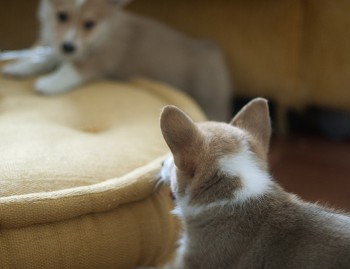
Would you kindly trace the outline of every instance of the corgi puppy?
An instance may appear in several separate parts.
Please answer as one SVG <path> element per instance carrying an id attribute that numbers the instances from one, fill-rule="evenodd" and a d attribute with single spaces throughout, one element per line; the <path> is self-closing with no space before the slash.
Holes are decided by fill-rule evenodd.
<path id="1" fill-rule="evenodd" d="M 53 72 L 38 79 L 35 86 L 37 91 L 44 94 L 56 94 L 65 92 L 84 83 L 102 78 L 111 78 L 124 80 L 137 76 L 142 76 L 164 82 L 183 90 L 193 97 L 204 109 L 210 118 L 223 120 L 228 118 L 230 114 L 230 105 L 232 90 L 227 68 L 220 49 L 213 43 L 201 40 L 195 40 L 185 36 L 162 24 L 147 18 L 130 13 L 122 8 L 132 0 L 41 0 L 39 11 L 39 20 L 41 24 L 40 44 L 53 47 L 52 53 L 39 61 L 27 59 L 5 66 L 3 72 L 8 75 L 23 76 L 33 75 L 50 70 L 54 66 L 58 65 L 58 69 Z"/>
<path id="2" fill-rule="evenodd" d="M 350 216 L 336 211 L 303 201 L 295 195 L 288 193 L 272 179 L 268 171 L 268 154 L 271 129 L 267 100 L 259 98 L 252 101 L 241 110 L 229 124 L 214 122 L 194 123 L 190 117 L 174 106 L 166 106 L 161 115 L 160 124 L 164 138 L 172 153 L 172 157 L 164 162 L 160 178 L 165 182 L 169 182 L 176 199 L 176 206 L 174 213 L 179 216 L 183 224 L 183 231 L 174 261 L 163 268 L 176 269 L 226 269 L 254 269 L 258 268 L 273 269 L 298 269 L 302 268 L 313 269 L 350 268 Z"/>

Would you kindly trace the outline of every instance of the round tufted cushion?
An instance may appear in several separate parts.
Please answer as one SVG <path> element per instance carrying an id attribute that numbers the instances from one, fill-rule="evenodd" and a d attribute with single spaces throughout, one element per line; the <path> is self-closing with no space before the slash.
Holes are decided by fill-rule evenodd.
<path id="1" fill-rule="evenodd" d="M 177 223 L 169 213 L 172 205 L 167 188 L 154 191 L 154 179 L 167 148 L 160 133 L 158 120 L 160 109 L 167 104 L 173 104 L 182 108 L 198 120 L 205 119 L 200 110 L 187 96 L 161 84 L 145 80 L 135 80 L 129 83 L 101 82 L 88 85 L 63 95 L 51 97 L 38 95 L 32 91 L 33 80 L 17 81 L 1 78 L 0 85 L 0 268 L 36 268 L 119 268 L 126 269 L 141 265 L 155 264 L 164 261 L 172 252 L 177 235 Z"/>

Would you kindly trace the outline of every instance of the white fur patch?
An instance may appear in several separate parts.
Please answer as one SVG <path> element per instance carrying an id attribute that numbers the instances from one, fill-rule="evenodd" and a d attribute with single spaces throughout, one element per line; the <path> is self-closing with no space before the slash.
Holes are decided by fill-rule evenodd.
<path id="1" fill-rule="evenodd" d="M 242 186 L 240 190 L 235 193 L 235 202 L 244 202 L 252 198 L 257 198 L 262 195 L 269 191 L 271 184 L 271 179 L 268 173 L 260 168 L 252 152 L 248 149 L 247 145 L 243 145 L 241 152 L 237 154 L 228 155 L 219 160 L 220 169 L 222 173 L 232 177 L 237 177 L 241 180 Z"/>
<path id="2" fill-rule="evenodd" d="M 57 71 L 52 74 L 45 76 L 41 78 L 37 81 L 35 86 L 36 90 L 42 93 L 50 95 L 53 94 L 62 93 L 67 91 L 77 86 L 83 82 L 83 79 L 79 73 L 72 64 L 67 63 L 60 67 Z"/>
<path id="3" fill-rule="evenodd" d="M 206 211 L 215 208 L 219 209 L 228 206 L 233 206 L 237 204 L 241 204 L 251 199 L 258 198 L 260 197 L 269 191 L 271 184 L 271 180 L 269 174 L 261 169 L 254 158 L 253 153 L 249 151 L 247 146 L 243 145 L 241 152 L 237 154 L 228 155 L 219 160 L 219 163 L 221 172 L 231 177 L 239 177 L 242 183 L 242 188 L 239 190 L 232 193 L 232 198 L 217 201 L 201 205 L 189 205 L 189 193 L 178 199 L 176 208 L 172 212 L 172 213 L 181 217 L 195 216 L 201 214 Z"/>
<path id="4" fill-rule="evenodd" d="M 50 53 L 40 54 L 35 52 L 35 49 L 29 51 L 32 53 L 31 57 L 26 57 L 22 58 L 17 61 L 7 64 L 3 67 L 2 72 L 7 75 L 12 75 L 16 76 L 23 77 L 31 76 L 40 74 L 54 67 L 57 63 L 57 59 L 52 51 Z"/>
<path id="5" fill-rule="evenodd" d="M 172 156 L 167 158 L 163 161 L 163 165 L 162 168 L 160 172 L 160 175 L 163 181 L 167 183 L 170 183 L 172 178 L 176 177 L 175 176 L 175 171 L 173 165 L 173 158 Z"/>

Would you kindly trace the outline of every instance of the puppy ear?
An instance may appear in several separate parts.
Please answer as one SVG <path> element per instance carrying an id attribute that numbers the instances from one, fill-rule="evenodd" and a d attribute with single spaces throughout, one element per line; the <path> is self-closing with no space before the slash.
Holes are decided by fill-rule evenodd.
<path id="1" fill-rule="evenodd" d="M 161 130 L 164 138 L 170 149 L 173 155 L 176 166 L 181 170 L 185 171 L 190 172 L 191 169 L 194 169 L 195 153 L 200 145 L 202 140 L 201 134 L 196 125 L 191 118 L 178 108 L 174 106 L 166 106 L 163 110 L 161 114 L 160 123 Z"/>
<path id="2" fill-rule="evenodd" d="M 107 0 L 108 2 L 109 3 L 113 5 L 124 6 L 130 3 L 131 2 L 133 1 L 131 0 Z"/>
<path id="3" fill-rule="evenodd" d="M 246 131 L 254 137 L 261 146 L 263 153 L 267 155 L 269 149 L 269 145 L 271 134 L 271 125 L 269 113 L 268 102 L 265 98 L 256 98 L 251 101 L 241 109 L 238 113 L 232 120 L 230 124 Z"/>

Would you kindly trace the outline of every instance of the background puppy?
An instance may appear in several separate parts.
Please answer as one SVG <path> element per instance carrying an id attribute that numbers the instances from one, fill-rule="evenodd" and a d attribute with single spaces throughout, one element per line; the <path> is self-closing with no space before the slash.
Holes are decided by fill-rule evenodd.
<path id="1" fill-rule="evenodd" d="M 108 77 L 120 79 L 128 79 L 135 76 L 143 76 L 165 82 L 189 93 L 204 109 L 211 118 L 225 120 L 230 116 L 231 84 L 227 69 L 220 50 L 216 45 L 207 41 L 193 40 L 153 20 L 132 14 L 122 10 L 124 6 L 132 0 L 42 0 L 39 9 L 39 19 L 41 23 L 41 39 L 40 44 L 50 46 L 55 49 L 40 60 L 27 59 L 5 66 L 3 72 L 8 75 L 23 76 L 35 75 L 50 70 L 55 66 L 60 66 L 57 70 L 50 74 L 39 78 L 35 86 L 36 90 L 45 94 L 55 94 L 64 92 L 89 81 L 104 77 Z"/>
<path id="2" fill-rule="evenodd" d="M 165 267 L 179 269 L 209 268 L 245 268 L 271 268 L 275 269 L 324 268 L 350 268 L 350 216 L 303 201 L 297 197 L 284 191 L 269 175 L 267 157 L 271 132 L 267 101 L 263 99 L 255 99 L 242 109 L 229 124 L 213 122 L 195 123 L 185 114 L 175 107 L 169 106 L 164 109 L 161 116 L 161 131 L 174 157 L 166 161 L 161 172 L 162 179 L 170 182 L 172 191 L 175 195 L 177 207 L 174 211 L 183 222 L 183 232 L 175 260 Z"/>

